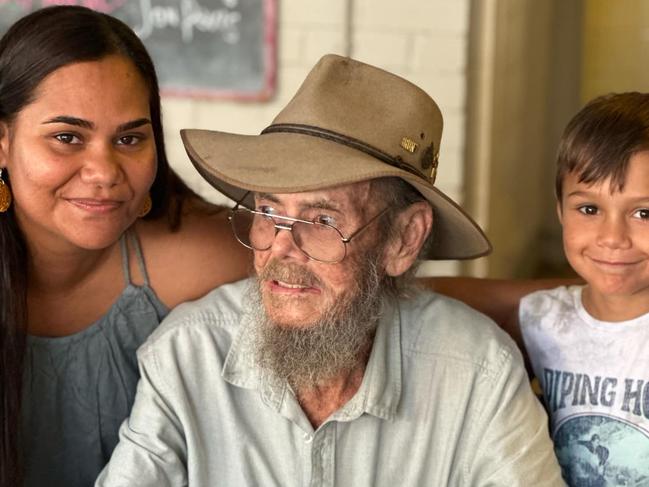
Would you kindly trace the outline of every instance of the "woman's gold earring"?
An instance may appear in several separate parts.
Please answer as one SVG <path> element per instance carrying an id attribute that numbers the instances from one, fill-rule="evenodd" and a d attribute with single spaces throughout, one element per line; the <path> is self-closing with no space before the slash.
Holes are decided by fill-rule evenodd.
<path id="1" fill-rule="evenodd" d="M 141 218 L 147 215 L 150 211 L 152 207 L 152 200 L 150 194 L 147 194 L 147 195 L 144 201 L 141 209 L 138 215 Z"/>
<path id="2" fill-rule="evenodd" d="M 12 196 L 11 191 L 9 187 L 2 178 L 3 169 L 0 168 L 0 213 L 6 212 L 9 208 L 11 204 L 12 200 Z"/>

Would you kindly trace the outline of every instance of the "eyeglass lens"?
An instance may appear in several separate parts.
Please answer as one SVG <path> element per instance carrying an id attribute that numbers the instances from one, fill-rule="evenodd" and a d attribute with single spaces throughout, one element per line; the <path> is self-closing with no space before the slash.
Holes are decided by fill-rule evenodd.
<path id="1" fill-rule="evenodd" d="M 307 255 L 313 259 L 325 262 L 335 262 L 341 260 L 345 254 L 345 246 L 338 231 L 330 226 L 318 223 L 311 223 L 296 221 L 284 221 L 278 217 L 275 221 L 271 216 L 265 216 L 250 212 L 244 209 L 237 209 L 232 214 L 231 222 L 236 238 L 244 245 L 255 250 L 267 250 L 272 246 L 277 231 L 276 224 L 281 228 L 291 229 L 293 238 L 297 246 Z"/>

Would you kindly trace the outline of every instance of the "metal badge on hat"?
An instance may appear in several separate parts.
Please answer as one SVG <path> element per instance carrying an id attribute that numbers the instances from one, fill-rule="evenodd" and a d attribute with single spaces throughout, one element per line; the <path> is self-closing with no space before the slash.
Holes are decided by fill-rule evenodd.
<path id="1" fill-rule="evenodd" d="M 434 184 L 437 175 L 438 159 L 439 154 L 435 152 L 434 143 L 430 143 L 432 144 L 426 148 L 420 160 L 421 169 L 424 169 L 424 174 L 426 174 L 426 170 L 430 169 L 427 178 L 431 184 Z M 400 145 L 403 149 L 413 154 L 418 150 L 419 146 L 415 141 L 405 135 L 401 140 Z"/>

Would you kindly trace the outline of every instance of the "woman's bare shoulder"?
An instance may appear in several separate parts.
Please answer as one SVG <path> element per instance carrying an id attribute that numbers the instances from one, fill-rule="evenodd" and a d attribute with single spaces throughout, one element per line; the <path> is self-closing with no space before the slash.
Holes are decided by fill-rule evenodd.
<path id="1" fill-rule="evenodd" d="M 141 243 L 152 288 L 167 306 L 173 307 L 182 302 L 197 299 L 219 285 L 238 280 L 247 276 L 251 267 L 251 253 L 236 241 L 231 231 L 227 217 L 227 209 L 214 207 L 193 207 L 184 211 L 179 229 L 172 232 L 165 220 L 139 221 L 136 228 Z"/>

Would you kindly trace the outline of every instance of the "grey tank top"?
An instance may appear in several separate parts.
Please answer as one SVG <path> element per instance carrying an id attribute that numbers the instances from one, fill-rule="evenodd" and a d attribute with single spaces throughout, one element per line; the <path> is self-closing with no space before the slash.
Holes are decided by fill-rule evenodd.
<path id="1" fill-rule="evenodd" d="M 126 287 L 107 313 L 92 325 L 80 332 L 69 336 L 53 338 L 29 336 L 25 368 L 23 409 L 22 446 L 24 453 L 25 487 L 91 487 L 118 442 L 118 428 L 129 413 L 133 402 L 139 375 L 136 358 L 136 351 L 169 311 L 150 287 L 140 247 L 135 234 L 130 231 L 122 236 L 120 243 Z M 133 285 L 130 277 L 127 241 L 133 246 L 144 282 L 142 286 Z"/>

